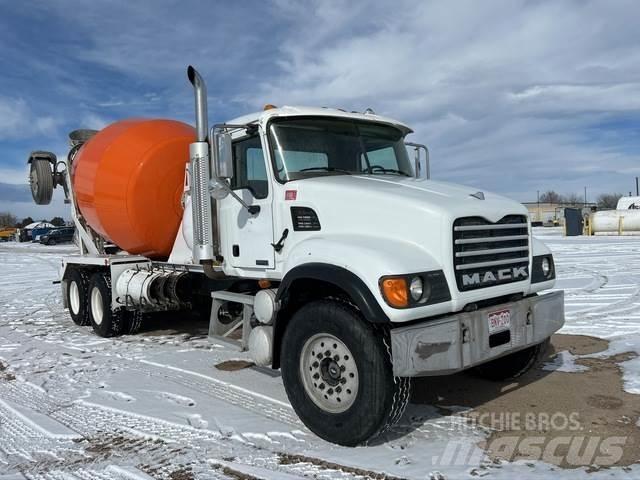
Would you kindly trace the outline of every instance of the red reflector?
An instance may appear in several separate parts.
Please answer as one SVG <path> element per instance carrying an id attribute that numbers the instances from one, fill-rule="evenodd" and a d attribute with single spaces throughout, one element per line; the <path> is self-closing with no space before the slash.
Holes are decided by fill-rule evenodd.
<path id="1" fill-rule="evenodd" d="M 286 191 L 285 192 L 285 200 L 296 200 L 297 198 L 297 191 L 295 190 L 288 190 Z"/>

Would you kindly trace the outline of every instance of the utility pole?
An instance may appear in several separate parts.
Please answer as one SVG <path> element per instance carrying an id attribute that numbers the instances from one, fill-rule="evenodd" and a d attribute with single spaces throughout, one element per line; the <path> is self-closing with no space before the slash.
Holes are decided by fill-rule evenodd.
<path id="1" fill-rule="evenodd" d="M 636 196 L 640 196 L 639 185 L 639 177 L 637 176 L 635 177 L 636 187 Z"/>
<path id="2" fill-rule="evenodd" d="M 586 208 L 587 202 L 587 188 L 585 185 L 584 190 L 584 205 Z"/>
<path id="3" fill-rule="evenodd" d="M 537 221 L 540 221 L 541 217 L 540 210 L 540 192 L 541 191 L 537 190 Z"/>

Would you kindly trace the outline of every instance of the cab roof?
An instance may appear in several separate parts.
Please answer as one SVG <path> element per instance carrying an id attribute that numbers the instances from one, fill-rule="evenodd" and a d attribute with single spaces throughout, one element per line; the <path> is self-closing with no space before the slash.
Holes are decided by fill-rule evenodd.
<path id="1" fill-rule="evenodd" d="M 402 131 L 405 135 L 414 131 L 405 124 L 394 119 L 372 113 L 349 112 L 335 108 L 319 107 L 289 106 L 271 108 L 261 111 L 252 113 L 235 118 L 226 123 L 242 125 L 256 122 L 265 125 L 270 118 L 279 117 L 313 116 L 343 118 L 380 123 L 386 124 L 394 126 Z"/>

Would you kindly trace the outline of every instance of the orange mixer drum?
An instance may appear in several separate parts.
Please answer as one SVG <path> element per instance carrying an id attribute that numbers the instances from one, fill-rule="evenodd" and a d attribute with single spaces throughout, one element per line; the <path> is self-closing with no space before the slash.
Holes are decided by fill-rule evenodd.
<path id="1" fill-rule="evenodd" d="M 189 159 L 189 144 L 195 141 L 195 129 L 179 121 L 130 119 L 116 122 L 103 129 L 82 146 L 75 159 L 72 168 L 72 180 L 79 209 L 90 226 L 100 234 L 131 254 L 139 254 L 154 258 L 164 258 L 169 256 L 182 216 L 181 196 L 183 191 L 185 165 Z"/>

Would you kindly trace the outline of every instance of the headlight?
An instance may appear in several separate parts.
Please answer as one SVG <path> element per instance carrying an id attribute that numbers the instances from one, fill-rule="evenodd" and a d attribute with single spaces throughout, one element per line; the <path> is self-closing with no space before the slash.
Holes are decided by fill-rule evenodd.
<path id="1" fill-rule="evenodd" d="M 410 292 L 411 296 L 414 301 L 418 301 L 422 298 L 423 294 L 423 282 L 422 278 L 418 277 L 414 277 L 411 281 L 410 286 Z"/>
<path id="2" fill-rule="evenodd" d="M 542 260 L 541 266 L 544 277 L 549 277 L 549 276 L 551 272 L 551 264 L 548 257 L 544 257 Z"/>
<path id="3" fill-rule="evenodd" d="M 544 254 L 546 255 L 534 256 L 533 258 L 532 265 L 531 284 L 535 283 L 546 282 L 554 279 L 556 273 L 553 258 L 551 254 Z"/>
<path id="4" fill-rule="evenodd" d="M 395 308 L 410 308 L 417 307 L 439 303 L 451 300 L 449 289 L 445 276 L 442 270 L 436 270 L 427 272 L 403 275 L 391 276 L 382 277 L 379 282 L 381 292 L 387 304 Z"/>

